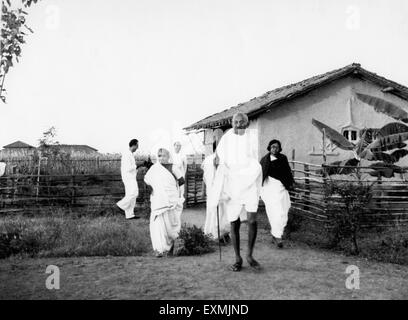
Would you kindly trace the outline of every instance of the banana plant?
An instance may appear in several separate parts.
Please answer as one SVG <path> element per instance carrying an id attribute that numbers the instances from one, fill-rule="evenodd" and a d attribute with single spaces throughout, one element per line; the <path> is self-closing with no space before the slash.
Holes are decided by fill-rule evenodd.
<path id="1" fill-rule="evenodd" d="M 356 97 L 361 101 L 373 107 L 375 111 L 385 114 L 401 122 L 392 122 L 379 129 L 366 128 L 360 131 L 360 141 L 356 144 L 349 141 L 340 133 L 315 119 L 312 119 L 312 124 L 328 138 L 334 145 L 343 150 L 347 150 L 352 152 L 353 158 L 341 161 L 334 162 L 326 166 L 325 174 L 348 174 L 354 171 L 354 167 L 358 166 L 362 159 L 375 162 L 369 166 L 374 170 L 368 173 L 373 176 L 383 176 L 388 178 L 394 176 L 394 173 L 403 173 L 402 169 L 394 164 L 408 154 L 408 150 L 404 149 L 407 145 L 404 142 L 408 140 L 408 126 L 403 123 L 408 123 L 408 113 L 398 106 L 383 99 L 359 93 L 356 93 Z M 387 151 L 392 153 L 386 153 Z"/>

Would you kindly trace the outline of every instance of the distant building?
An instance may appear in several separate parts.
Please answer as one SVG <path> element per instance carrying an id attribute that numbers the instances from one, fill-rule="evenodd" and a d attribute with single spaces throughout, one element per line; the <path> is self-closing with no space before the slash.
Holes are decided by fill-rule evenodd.
<path id="1" fill-rule="evenodd" d="M 2 147 L 4 148 L 0 151 L 0 158 L 7 158 L 11 157 L 20 158 L 34 155 L 37 149 L 33 146 L 21 141 L 17 141 Z"/>
<path id="2" fill-rule="evenodd" d="M 101 154 L 99 152 L 98 154 L 98 150 L 94 148 L 87 145 L 75 145 L 65 144 L 61 144 L 57 146 L 61 152 L 67 153 L 68 154 L 72 157 L 76 157 L 78 158 L 82 157 L 97 156 Z"/>
<path id="3" fill-rule="evenodd" d="M 27 158 L 35 155 L 39 150 L 35 147 L 21 141 L 17 141 L 3 147 L 0 151 L 0 159 L 13 158 Z M 99 156 L 98 150 L 94 148 L 87 145 L 79 145 L 59 144 L 61 145 L 51 146 L 51 148 L 58 148 L 58 152 L 64 153 L 69 155 L 74 158 L 89 157 L 94 157 Z"/>
<path id="4" fill-rule="evenodd" d="M 206 154 L 212 153 L 220 139 L 227 129 L 231 128 L 231 118 L 237 112 L 243 112 L 248 115 L 254 143 L 258 148 L 259 159 L 267 152 L 266 148 L 268 143 L 272 138 L 281 140 L 284 152 L 290 160 L 295 155 L 295 160 L 318 164 L 322 164 L 322 133 L 312 125 L 312 118 L 324 123 L 339 132 L 352 143 L 357 143 L 360 137 L 361 130 L 365 128 L 380 128 L 388 123 L 397 121 L 383 113 L 376 112 L 374 108 L 356 99 L 356 92 L 377 97 L 392 102 L 408 112 L 408 88 L 364 69 L 358 64 L 352 64 L 345 67 L 267 92 L 263 95 L 220 112 L 209 116 L 185 128 L 188 133 L 204 132 L 204 143 L 206 150 Z M 327 162 L 352 158 L 350 151 L 341 150 L 327 141 Z M 405 164 L 408 158 L 404 158 L 400 164 Z"/>

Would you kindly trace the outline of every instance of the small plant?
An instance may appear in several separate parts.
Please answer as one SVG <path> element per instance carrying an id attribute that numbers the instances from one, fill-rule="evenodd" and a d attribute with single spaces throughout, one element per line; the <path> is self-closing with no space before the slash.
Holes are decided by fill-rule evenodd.
<path id="1" fill-rule="evenodd" d="M 19 254 L 28 254 L 29 256 L 33 256 L 37 254 L 40 249 L 40 242 L 38 239 L 38 237 L 34 231 L 29 231 L 22 225 L 18 225 L 11 229 L 1 233 L 0 236 L 0 259 L 10 257 L 8 256 Z"/>
<path id="2" fill-rule="evenodd" d="M 290 238 L 291 233 L 294 232 L 298 231 L 301 227 L 304 219 L 301 215 L 295 214 L 292 209 L 292 211 L 289 211 L 288 215 L 288 219 L 287 224 L 285 230 L 285 237 Z"/>
<path id="3" fill-rule="evenodd" d="M 190 226 L 184 223 L 180 231 L 179 236 L 178 242 L 180 242 L 183 244 L 183 248 L 177 250 L 177 255 L 199 255 L 213 251 L 213 247 L 211 247 L 212 240 L 208 235 L 204 234 L 203 230 L 194 225 Z"/>
<path id="4" fill-rule="evenodd" d="M 359 254 L 359 249 L 357 241 L 357 237 L 361 224 L 363 215 L 372 196 L 371 189 L 371 185 L 365 184 L 361 182 L 355 183 L 329 181 L 325 190 L 325 199 L 327 202 L 328 211 L 331 216 L 331 222 L 328 229 L 332 237 L 332 247 L 336 247 L 341 241 L 346 240 L 351 241 L 351 254 Z"/>

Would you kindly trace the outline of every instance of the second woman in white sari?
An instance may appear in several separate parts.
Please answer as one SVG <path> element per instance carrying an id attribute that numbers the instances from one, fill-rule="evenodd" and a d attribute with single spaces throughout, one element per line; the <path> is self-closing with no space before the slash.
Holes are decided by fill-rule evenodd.
<path id="1" fill-rule="evenodd" d="M 147 171 L 144 180 L 152 189 L 151 198 L 150 196 L 151 204 L 150 230 L 152 245 L 158 257 L 171 252 L 175 240 L 178 236 L 181 226 L 181 215 L 183 207 L 184 198 L 180 191 L 180 185 L 184 184 L 184 179 L 181 173 L 169 162 L 170 154 L 168 150 L 161 148 L 158 152 L 157 162 Z"/>

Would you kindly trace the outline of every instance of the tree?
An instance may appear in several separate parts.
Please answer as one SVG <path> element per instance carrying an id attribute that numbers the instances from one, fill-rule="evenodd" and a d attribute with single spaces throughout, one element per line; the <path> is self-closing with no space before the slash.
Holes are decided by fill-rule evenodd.
<path id="1" fill-rule="evenodd" d="M 53 126 L 44 132 L 42 138 L 39 139 L 39 148 L 38 148 L 41 153 L 41 157 L 52 158 L 57 158 L 59 153 L 60 153 L 59 143 L 56 139 L 57 133 L 56 128 Z"/>
<path id="2" fill-rule="evenodd" d="M 25 43 L 26 32 L 34 33 L 32 29 L 26 25 L 26 17 L 28 13 L 22 9 L 24 8 L 28 8 L 34 3 L 38 3 L 38 0 L 21 0 L 21 7 L 17 8 L 11 5 L 10 0 L 2 0 L 1 17 L 1 33 L 0 50 L 1 54 L 0 61 L 0 99 L 5 103 L 6 101 L 4 84 L 5 78 L 9 70 L 9 68 L 13 66 L 14 61 L 19 62 L 19 57 L 21 57 L 21 45 Z"/>
<path id="3" fill-rule="evenodd" d="M 403 123 L 408 123 L 408 113 L 397 105 L 379 98 L 359 93 L 356 93 L 357 98 L 363 102 L 373 107 L 376 111 L 387 115 L 401 122 L 392 122 L 379 129 L 364 128 L 361 132 L 359 143 L 354 144 L 349 141 L 340 133 L 326 125 L 312 118 L 312 124 L 322 132 L 334 144 L 341 149 L 353 152 L 353 158 L 342 161 L 337 161 L 332 163 L 325 167 L 326 174 L 348 174 L 354 171 L 354 167 L 358 166 L 362 159 L 370 161 L 378 161 L 370 165 L 374 170 L 368 173 L 373 176 L 383 176 L 388 178 L 393 176 L 395 172 L 401 172 L 401 168 L 394 164 L 408 154 L 408 150 L 404 149 L 407 145 L 403 142 L 408 140 L 408 126 Z M 391 153 L 386 153 L 390 151 L 394 151 Z"/>

